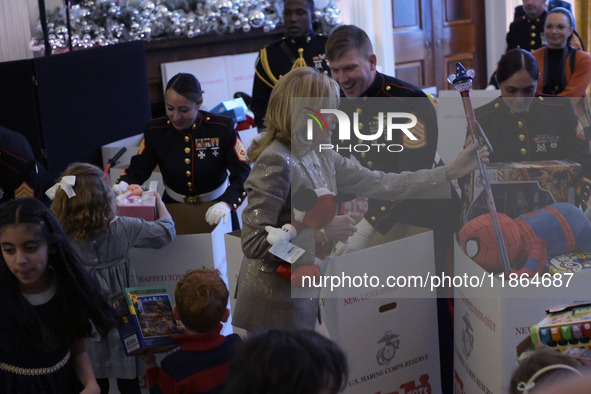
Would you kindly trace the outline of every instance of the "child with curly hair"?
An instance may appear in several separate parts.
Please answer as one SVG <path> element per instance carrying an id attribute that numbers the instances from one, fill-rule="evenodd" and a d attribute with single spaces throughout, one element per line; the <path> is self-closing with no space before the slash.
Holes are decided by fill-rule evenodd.
<path id="1" fill-rule="evenodd" d="M 112 294 L 126 287 L 134 287 L 139 285 L 129 252 L 133 247 L 146 248 L 160 248 L 172 241 L 176 233 L 173 221 L 159 195 L 155 193 L 159 218 L 153 222 L 137 218 L 117 216 L 116 196 L 107 182 L 101 169 L 91 164 L 83 163 L 74 163 L 64 171 L 57 186 L 51 189 L 49 194 L 54 197 L 51 207 L 89 272 L 99 281 L 105 301 Z M 109 378 L 116 378 L 120 393 L 139 394 L 138 369 L 142 370 L 141 362 L 134 357 L 127 357 L 117 331 L 113 329 L 105 340 L 95 335 L 87 341 L 86 345 L 91 356 L 95 373 L 103 394 L 109 393 Z"/>

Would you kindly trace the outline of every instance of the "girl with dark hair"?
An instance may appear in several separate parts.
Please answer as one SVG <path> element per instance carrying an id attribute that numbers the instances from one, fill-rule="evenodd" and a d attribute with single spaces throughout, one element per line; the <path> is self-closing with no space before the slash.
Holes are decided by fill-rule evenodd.
<path id="1" fill-rule="evenodd" d="M 154 221 L 131 217 L 117 217 L 116 196 L 107 182 L 101 169 L 89 163 L 73 163 L 63 172 L 59 183 L 47 193 L 53 198 L 51 208 L 72 243 L 84 266 L 99 283 L 101 293 L 106 301 L 110 295 L 128 287 L 137 287 L 139 283 L 129 251 L 134 247 L 159 249 L 172 241 L 176 234 L 174 224 L 170 214 L 156 192 L 155 194 L 158 219 Z M 109 394 L 109 378 L 116 378 L 120 394 L 140 394 L 139 377 L 143 371 L 141 360 L 126 356 L 117 330 L 111 330 L 106 338 L 101 339 L 96 332 L 85 343 L 91 357 L 97 380 L 103 394 Z"/>
<path id="2" fill-rule="evenodd" d="M 12 200 L 0 212 L 0 245 L 2 252 L 0 258 L 0 316 L 0 386 L 5 393 L 99 393 L 89 356 L 85 351 L 84 338 L 90 335 L 93 324 L 100 335 L 105 336 L 117 323 L 116 314 L 101 297 L 97 285 L 83 268 L 66 235 L 49 209 L 38 200 L 30 198 Z"/>
<path id="3" fill-rule="evenodd" d="M 225 223 L 232 214 L 234 228 L 238 227 L 237 218 L 235 212 L 244 200 L 246 195 L 243 185 L 250 171 L 250 167 L 247 163 L 246 150 L 234 128 L 234 123 L 231 118 L 199 110 L 204 100 L 200 83 L 194 75 L 186 73 L 178 73 L 167 82 L 165 93 L 166 117 L 154 119 L 148 123 L 144 132 L 144 138 L 136 155 L 132 157 L 129 167 L 121 175 L 114 190 L 119 193 L 126 192 L 128 187 L 145 182 L 157 165 L 160 169 L 165 186 L 164 203 L 182 203 L 191 204 L 212 203 L 205 215 L 205 220 L 211 225 L 217 225 L 222 219 Z"/>
<path id="4" fill-rule="evenodd" d="M 583 128 L 574 111 L 570 100 L 564 98 L 543 96 L 536 93 L 540 75 L 537 62 L 530 52 L 521 49 L 512 49 L 501 58 L 496 75 L 502 96 L 475 110 L 476 118 L 492 147 L 490 162 L 510 162 L 571 159 L 583 165 L 584 175 L 589 178 L 591 167 L 591 157 L 587 155 L 587 143 Z M 467 143 L 472 139 L 468 136 Z"/>

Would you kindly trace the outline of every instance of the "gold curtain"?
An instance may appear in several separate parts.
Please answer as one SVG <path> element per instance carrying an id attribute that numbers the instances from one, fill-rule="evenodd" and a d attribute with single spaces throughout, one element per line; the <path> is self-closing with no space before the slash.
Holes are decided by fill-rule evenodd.
<path id="1" fill-rule="evenodd" d="M 574 12 L 576 21 L 577 31 L 580 36 L 587 51 L 590 52 L 591 38 L 591 2 L 588 0 L 575 0 L 574 5 Z M 587 90 L 587 95 L 589 98 L 591 91 L 591 85 Z"/>

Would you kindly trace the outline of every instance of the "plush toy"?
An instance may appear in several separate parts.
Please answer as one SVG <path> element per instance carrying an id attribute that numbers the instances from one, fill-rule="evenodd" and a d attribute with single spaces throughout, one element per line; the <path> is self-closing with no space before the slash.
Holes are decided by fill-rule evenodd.
<path id="1" fill-rule="evenodd" d="M 555 203 L 533 212 L 525 214 L 513 219 L 502 213 L 498 214 L 502 232 L 512 270 L 518 274 L 526 274 L 543 273 L 545 266 L 546 258 L 571 252 L 575 250 L 591 251 L 591 225 L 584 212 L 572 204 L 566 203 Z M 464 225 L 459 232 L 460 244 L 466 254 L 487 271 L 502 271 L 504 267 L 498 247 L 490 214 L 484 214 L 473 219 Z"/>
<path id="2" fill-rule="evenodd" d="M 293 221 L 284 225 L 280 228 L 269 226 L 264 227 L 268 234 L 267 240 L 272 246 L 281 239 L 289 242 L 301 231 L 306 228 L 321 229 L 333 220 L 337 213 L 338 206 L 341 202 L 348 201 L 356 197 L 351 194 L 342 194 L 336 195 L 325 188 L 320 188 L 315 190 L 309 189 L 303 189 L 297 192 L 292 196 L 293 216 Z M 287 280 L 291 281 L 294 286 L 301 287 L 301 276 L 321 276 L 320 270 L 316 264 L 306 265 L 301 265 L 292 273 L 290 264 L 284 263 L 277 268 L 277 273 Z M 315 260 L 321 261 L 326 257 L 328 242 L 322 241 L 316 243 L 315 248 Z"/>

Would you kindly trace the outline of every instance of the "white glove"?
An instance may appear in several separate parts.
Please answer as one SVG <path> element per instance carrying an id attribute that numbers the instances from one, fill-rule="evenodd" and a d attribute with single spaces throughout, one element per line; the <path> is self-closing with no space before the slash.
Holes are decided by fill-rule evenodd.
<path id="1" fill-rule="evenodd" d="M 120 195 L 124 193 L 126 193 L 125 192 L 129 186 L 128 182 L 122 181 L 118 183 L 113 185 L 112 189 L 115 193 L 116 195 Z"/>
<path id="2" fill-rule="evenodd" d="M 212 226 L 217 225 L 223 218 L 223 223 L 226 223 L 231 212 L 231 208 L 227 203 L 223 202 L 218 202 L 209 208 L 206 212 L 205 216 L 205 220 Z"/>
<path id="3" fill-rule="evenodd" d="M 357 230 L 354 235 L 349 238 L 346 244 L 341 242 L 338 242 L 332 255 L 337 256 L 356 251 L 367 247 L 368 243 L 370 239 L 376 231 L 374 227 L 364 218 L 357 225 Z"/>
<path id="4" fill-rule="evenodd" d="M 287 223 L 280 228 L 269 226 L 265 226 L 265 230 L 266 230 L 268 234 L 267 238 L 267 242 L 273 246 L 278 240 L 282 239 L 288 242 L 292 240 L 297 234 L 297 230 L 291 224 Z"/>

